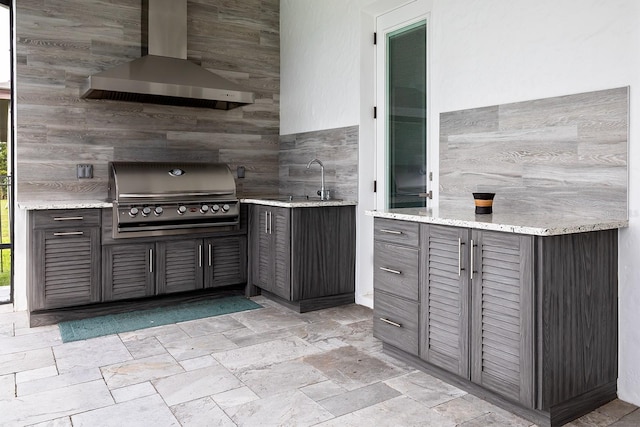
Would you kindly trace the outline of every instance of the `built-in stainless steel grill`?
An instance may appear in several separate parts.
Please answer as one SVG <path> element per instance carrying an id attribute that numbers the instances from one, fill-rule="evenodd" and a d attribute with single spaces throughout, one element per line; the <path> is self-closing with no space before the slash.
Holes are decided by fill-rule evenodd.
<path id="1" fill-rule="evenodd" d="M 113 204 L 113 238 L 119 238 L 198 233 L 217 230 L 221 227 L 237 227 L 239 223 L 240 209 L 236 193 L 235 180 L 227 165 L 216 163 L 156 163 L 134 162 L 114 162 L 110 164 L 109 196 Z"/>

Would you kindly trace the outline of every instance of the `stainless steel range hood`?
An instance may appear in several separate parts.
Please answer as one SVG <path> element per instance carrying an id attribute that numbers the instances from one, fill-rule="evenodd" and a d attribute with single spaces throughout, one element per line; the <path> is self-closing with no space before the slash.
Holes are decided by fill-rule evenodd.
<path id="1" fill-rule="evenodd" d="M 146 22 L 143 18 L 143 36 L 146 40 L 148 54 L 138 59 L 90 76 L 80 91 L 80 98 L 103 99 L 223 109 L 229 109 L 254 102 L 255 95 L 240 86 L 217 75 L 187 60 L 187 0 L 144 0 L 143 11 L 147 11 Z"/>

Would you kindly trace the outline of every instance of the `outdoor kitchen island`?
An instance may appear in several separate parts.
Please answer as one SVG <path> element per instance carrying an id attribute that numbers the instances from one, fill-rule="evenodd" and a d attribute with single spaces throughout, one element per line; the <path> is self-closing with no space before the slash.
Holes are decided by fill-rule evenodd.
<path id="1" fill-rule="evenodd" d="M 28 247 L 29 272 L 27 291 L 31 327 L 96 315 L 108 314 L 179 301 L 206 298 L 209 294 L 231 292 L 255 295 L 259 290 L 248 285 L 248 276 L 261 261 L 265 252 L 247 251 L 248 226 L 253 223 L 250 214 L 262 204 L 278 205 L 281 212 L 296 211 L 290 215 L 292 223 L 303 225 L 297 219 L 300 212 L 309 223 L 304 226 L 310 233 L 302 233 L 297 227 L 294 235 L 299 237 L 287 243 L 293 261 L 302 260 L 299 243 L 313 241 L 312 225 L 316 223 L 328 228 L 321 233 L 321 241 L 309 246 L 308 264 L 292 263 L 281 258 L 271 260 L 275 265 L 263 265 L 266 271 L 281 272 L 282 261 L 296 269 L 280 278 L 300 277 L 305 282 L 295 282 L 294 293 L 277 300 L 300 310 L 314 309 L 353 302 L 354 297 L 355 241 L 355 202 L 335 201 L 287 203 L 265 199 L 240 199 L 240 219 L 237 227 L 197 228 L 187 234 L 147 235 L 114 239 L 113 203 L 99 200 L 21 202 L 19 207 L 26 211 L 29 224 Z M 271 233 L 281 230 L 278 220 L 282 215 L 268 216 L 273 222 L 260 224 Z M 338 230 L 341 237 L 339 250 L 327 241 Z M 327 285 L 319 289 L 314 288 L 318 280 L 326 280 Z M 324 259 L 337 260 L 338 265 L 324 263 Z M 278 253 L 283 247 L 278 243 L 272 254 Z M 264 277 L 263 273 L 258 272 L 252 277 Z M 272 297 L 284 295 L 277 290 Z M 265 292 L 272 288 L 263 284 Z M 329 251 L 326 258 L 320 251 Z"/>
<path id="2" fill-rule="evenodd" d="M 627 219 L 571 217 L 567 215 L 512 213 L 495 213 L 491 215 L 475 215 L 472 206 L 470 210 L 411 208 L 367 212 L 374 220 L 374 335 L 383 341 L 385 351 L 422 369 L 541 425 L 560 425 L 591 411 L 616 397 L 617 387 L 618 315 L 618 229 L 628 225 Z"/>

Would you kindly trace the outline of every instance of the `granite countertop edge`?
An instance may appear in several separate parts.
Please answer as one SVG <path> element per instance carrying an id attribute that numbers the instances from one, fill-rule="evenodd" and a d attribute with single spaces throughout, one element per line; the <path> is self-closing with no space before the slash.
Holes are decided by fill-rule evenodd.
<path id="1" fill-rule="evenodd" d="M 451 214 L 434 213 L 423 208 L 419 214 L 415 208 L 402 213 L 402 209 L 390 211 L 381 211 L 371 210 L 365 211 L 366 215 L 375 217 L 461 227 L 539 236 L 551 236 L 623 228 L 629 225 L 628 219 L 606 218 L 599 219 L 595 218 L 568 217 L 560 215 L 549 214 L 541 215 L 527 222 L 532 217 L 516 213 L 497 215 L 476 215 L 465 212 L 461 214 Z"/>
<path id="2" fill-rule="evenodd" d="M 40 201 L 21 201 L 17 202 L 17 207 L 26 210 L 37 210 L 60 209 L 74 209 L 97 208 L 109 208 L 113 206 L 113 203 L 103 200 L 74 200 L 54 201 L 42 200 Z"/>
<path id="3" fill-rule="evenodd" d="M 21 201 L 17 202 L 17 207 L 26 210 L 70 209 L 97 208 L 109 208 L 113 207 L 113 203 L 105 200 L 65 200 L 63 201 Z M 346 200 L 334 200 L 324 201 L 314 200 L 304 201 L 300 200 L 290 201 L 275 200 L 268 198 L 253 197 L 251 198 L 240 198 L 240 203 L 248 203 L 279 207 L 295 208 L 300 207 L 346 206 L 357 205 L 357 202 Z"/>
<path id="4" fill-rule="evenodd" d="M 267 198 L 254 197 L 256 198 L 240 198 L 241 203 L 253 204 L 277 207 L 293 208 L 308 207 L 318 207 L 341 206 L 353 206 L 357 205 L 357 201 L 341 200 L 329 200 L 325 201 L 315 200 L 310 200 L 306 201 L 302 200 L 287 201 L 281 200 L 275 200 Z"/>

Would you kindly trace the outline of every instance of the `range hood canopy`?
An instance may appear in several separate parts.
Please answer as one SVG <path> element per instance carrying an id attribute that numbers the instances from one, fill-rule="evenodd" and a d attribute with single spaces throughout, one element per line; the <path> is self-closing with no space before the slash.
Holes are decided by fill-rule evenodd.
<path id="1" fill-rule="evenodd" d="M 142 9 L 147 11 L 146 22 L 143 18 L 143 27 L 147 27 L 143 34 L 147 39 L 148 54 L 140 58 L 96 74 L 89 77 L 79 92 L 81 98 L 114 100 L 223 109 L 229 109 L 252 103 L 255 99 L 255 94 L 244 89 L 239 85 L 225 79 L 187 60 L 187 0 L 144 0 Z"/>

